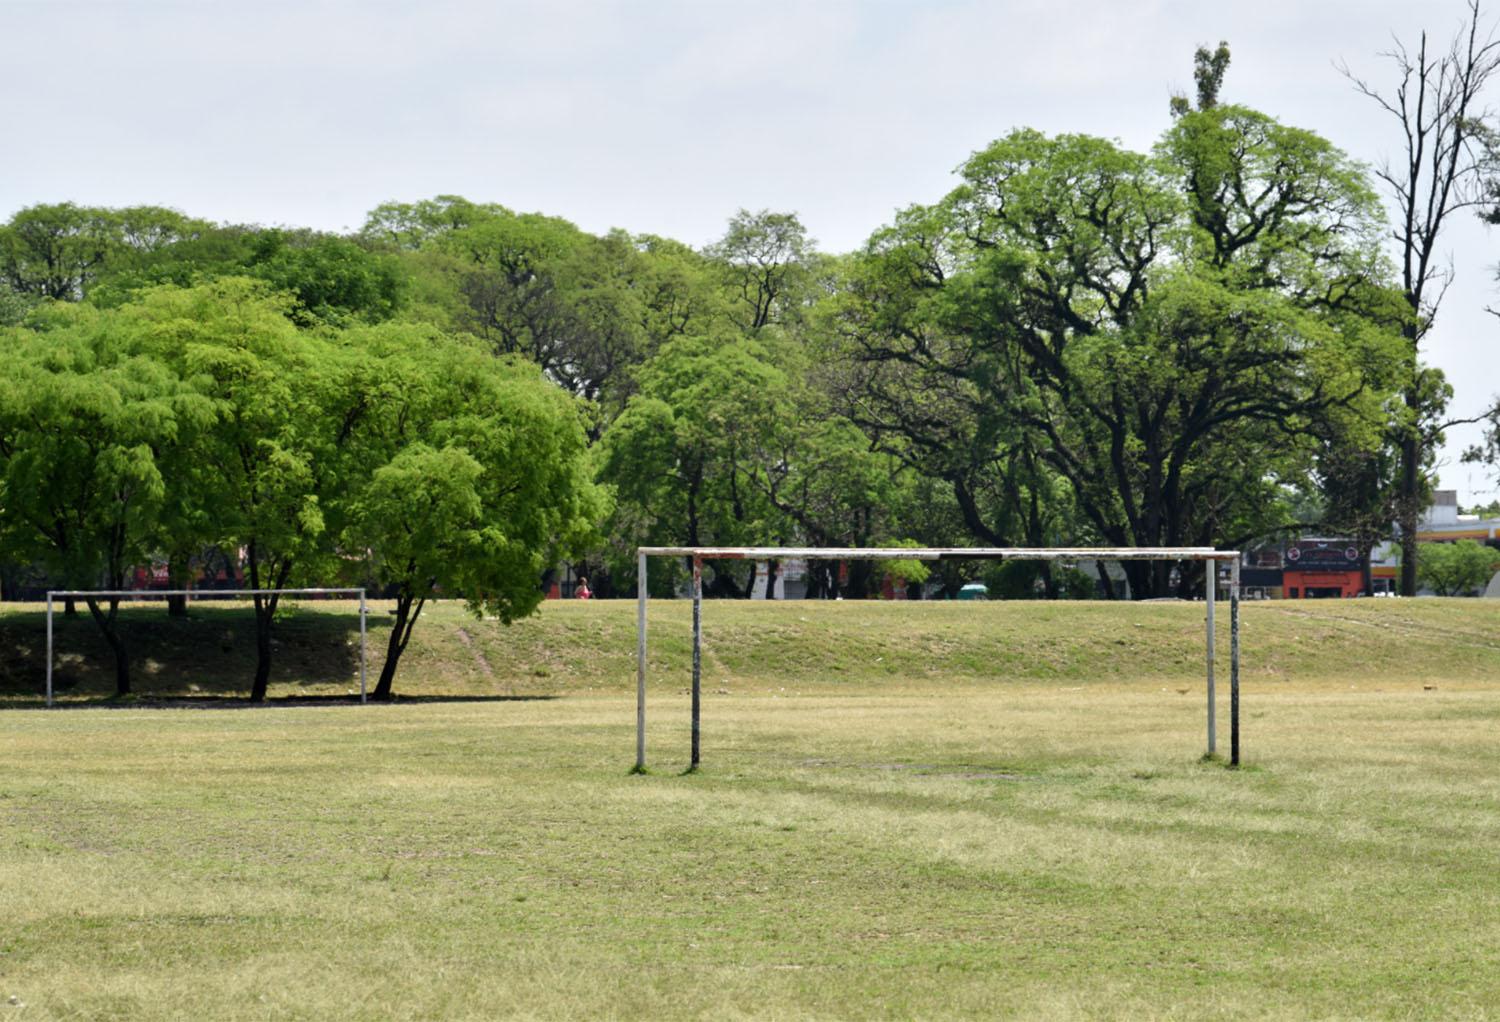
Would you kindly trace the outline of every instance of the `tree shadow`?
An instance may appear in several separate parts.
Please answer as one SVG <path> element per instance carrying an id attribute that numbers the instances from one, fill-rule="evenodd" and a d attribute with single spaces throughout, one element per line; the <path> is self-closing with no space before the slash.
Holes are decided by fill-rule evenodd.
<path id="1" fill-rule="evenodd" d="M 114 657 L 86 610 L 70 619 L 58 608 L 54 615 L 53 690 L 68 702 L 88 705 L 213 704 L 247 697 L 256 669 L 255 613 L 248 604 L 229 606 L 194 603 L 186 617 L 169 617 L 164 602 L 121 604 L 120 628 L 131 657 L 132 697 L 115 699 Z M 284 604 L 274 627 L 270 706 L 306 701 L 334 705 L 357 701 L 360 684 L 359 617 L 355 603 Z M 47 649 L 45 608 L 10 606 L 0 616 L 0 705 L 19 707 L 45 695 Z M 391 625 L 389 615 L 372 607 L 366 619 L 366 684 L 373 688 L 382 663 Z M 474 696 L 476 701 L 511 697 Z"/>
<path id="2" fill-rule="evenodd" d="M 454 695 L 396 696 L 389 700 L 361 702 L 358 696 L 326 696 L 294 694 L 268 697 L 263 703 L 251 703 L 243 696 L 217 695 L 126 697 L 103 696 L 83 699 L 69 698 L 55 703 L 52 709 L 58 711 L 155 709 L 245 710 L 305 707 L 364 707 L 371 708 L 452 703 L 512 703 L 553 701 L 562 697 L 555 695 Z M 45 697 L 0 698 L 0 711 L 46 709 Z"/>

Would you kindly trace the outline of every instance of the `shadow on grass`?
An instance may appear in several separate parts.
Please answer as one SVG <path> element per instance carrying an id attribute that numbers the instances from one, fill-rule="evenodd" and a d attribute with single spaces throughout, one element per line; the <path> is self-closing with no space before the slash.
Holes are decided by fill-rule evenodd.
<path id="1" fill-rule="evenodd" d="M 251 607 L 193 604 L 189 617 L 169 618 L 162 603 L 122 604 L 119 625 L 131 658 L 132 687 L 143 694 L 141 701 L 205 701 L 247 693 L 255 672 L 255 621 Z M 344 608 L 289 605 L 276 622 L 273 640 L 271 686 L 313 687 L 357 688 L 360 661 L 358 611 L 344 612 Z M 114 696 L 114 659 L 87 611 L 71 619 L 59 612 L 54 618 L 53 686 L 56 694 L 98 702 Z M 47 649 L 45 612 L 29 607 L 8 607 L 0 617 L 0 699 L 7 703 L 45 693 Z M 367 670 L 377 672 L 391 624 L 387 615 L 370 614 Z M 330 703 L 348 700 L 325 692 L 320 698 Z"/>
<path id="2" fill-rule="evenodd" d="M 206 695 L 167 697 L 158 696 L 117 698 L 110 696 L 83 699 L 67 698 L 58 700 L 52 708 L 56 711 L 128 709 L 171 709 L 246 710 L 297 707 L 367 706 L 374 707 L 454 703 L 514 703 L 557 700 L 562 697 L 555 695 L 434 695 L 406 696 L 399 694 L 388 700 L 371 700 L 362 705 L 358 696 L 287 695 L 270 697 L 262 703 L 251 703 L 244 696 Z M 18 698 L 0 696 L 0 713 L 10 710 L 47 709 L 44 697 Z"/>

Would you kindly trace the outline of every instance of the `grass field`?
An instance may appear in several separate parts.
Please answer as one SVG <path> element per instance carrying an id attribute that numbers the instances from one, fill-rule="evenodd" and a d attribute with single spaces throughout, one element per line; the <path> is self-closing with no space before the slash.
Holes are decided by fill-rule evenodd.
<path id="1" fill-rule="evenodd" d="M 92 665 L 86 621 L 59 632 L 71 683 L 63 711 L 35 711 L 37 617 L 30 608 L 1 610 L 0 721 L 0 1017 L 110 1019 L 622 1017 L 1493 1018 L 1500 1009 L 1500 607 L 1477 600 L 1249 605 L 1245 615 L 1246 769 L 1202 761 L 1201 605 L 707 605 L 705 770 L 681 775 L 686 753 L 686 607 L 653 607 L 650 776 L 633 777 L 633 603 L 561 604 L 510 630 L 443 607 L 418 629 L 399 690 L 432 699 L 369 707 L 283 704 L 257 710 L 101 709 L 108 673 Z M 210 705 L 242 689 L 243 620 L 206 609 L 185 625 L 133 610 L 143 692 Z M 344 695 L 352 677 L 345 607 L 302 608 L 284 623 L 279 694 Z"/>

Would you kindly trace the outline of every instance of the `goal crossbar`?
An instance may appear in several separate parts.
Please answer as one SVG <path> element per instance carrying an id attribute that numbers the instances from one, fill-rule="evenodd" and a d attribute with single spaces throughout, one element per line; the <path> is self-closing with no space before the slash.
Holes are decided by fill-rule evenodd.
<path id="1" fill-rule="evenodd" d="M 266 595 L 297 596 L 320 595 L 324 596 L 341 595 L 357 596 L 359 600 L 360 650 L 360 702 L 366 703 L 367 647 L 367 600 L 365 587 L 352 588 L 228 589 L 146 589 L 124 590 L 48 590 L 46 596 L 46 706 L 54 706 L 53 670 L 54 666 L 54 600 L 102 597 L 118 600 L 126 598 L 147 599 L 175 596 L 228 599 Z"/>
<path id="2" fill-rule="evenodd" d="M 1062 559 L 1174 561 L 1205 561 L 1205 606 L 1207 706 L 1206 710 L 1207 754 L 1216 753 L 1215 616 L 1218 562 L 1229 563 L 1230 631 L 1230 692 L 1231 766 L 1240 765 L 1239 675 L 1240 671 L 1240 552 L 1206 547 L 1109 548 L 1105 547 L 1013 548 L 884 548 L 710 547 L 638 547 L 637 735 L 636 771 L 644 771 L 646 764 L 646 715 L 648 558 L 666 556 L 692 559 L 692 660 L 690 769 L 696 769 L 701 761 L 702 563 L 706 560 L 875 560 L 904 559 L 924 561 L 965 560 L 1049 560 Z"/>
<path id="3" fill-rule="evenodd" d="M 679 556 L 718 560 L 820 559 L 826 560 L 909 559 L 928 561 L 955 560 L 1033 560 L 1077 558 L 1081 559 L 1138 560 L 1230 560 L 1239 557 L 1237 552 L 1203 548 L 1172 547 L 1106 548 L 1089 547 L 1029 548 L 920 548 L 898 547 L 881 548 L 701 547 L 641 547 L 637 553 L 649 556 Z"/>

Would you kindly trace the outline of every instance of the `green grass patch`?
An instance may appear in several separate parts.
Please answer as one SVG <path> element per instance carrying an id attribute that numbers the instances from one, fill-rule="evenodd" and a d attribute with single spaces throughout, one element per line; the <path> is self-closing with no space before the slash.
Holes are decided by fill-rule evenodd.
<path id="1" fill-rule="evenodd" d="M 1495 613 L 1477 602 L 1398 602 L 1246 608 L 1246 770 L 1203 759 L 1200 665 L 1107 650 L 1116 634 L 1138 643 L 1135 625 L 1189 657 L 1202 607 L 1053 608 L 1031 619 L 1020 606 L 925 608 L 708 605 L 714 665 L 704 711 L 704 768 L 687 776 L 686 665 L 671 633 L 687 620 L 679 605 L 654 615 L 648 774 L 634 776 L 633 607 L 560 605 L 508 631 L 440 608 L 407 686 L 415 694 L 466 698 L 381 706 L 277 706 L 254 710 L 92 709 L 86 674 L 63 711 L 0 711 L 0 1010 L 21 1018 L 278 1019 L 890 1017 L 1149 1018 L 1487 1018 L 1500 1002 L 1500 676 L 1487 635 Z M 1002 668 L 982 659 L 925 674 L 935 642 L 1058 645 L 1099 672 L 1057 675 L 1018 656 Z M 791 634 L 807 637 L 806 659 L 763 660 L 758 650 Z M 27 613 L 0 615 L 9 640 L 30 628 Z M 835 628 L 841 610 L 859 642 Z M 850 667 L 831 678 L 824 656 Z M 894 656 L 895 675 L 869 664 Z"/>

